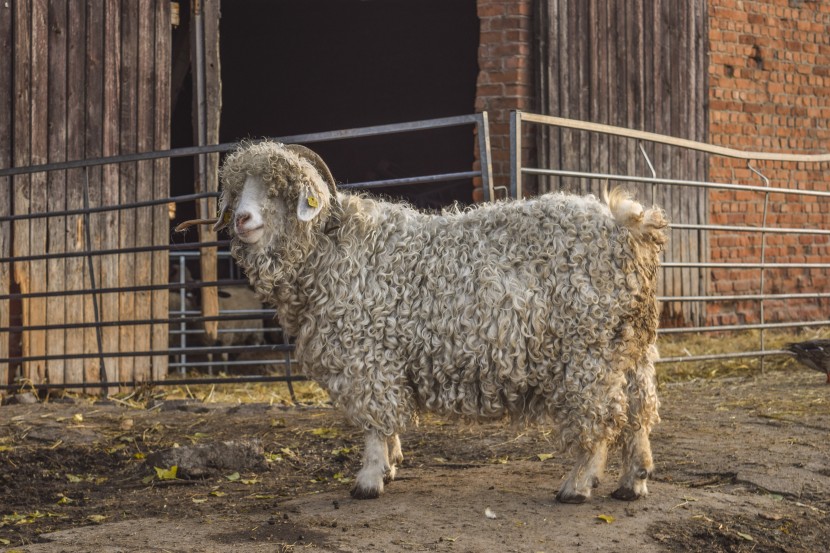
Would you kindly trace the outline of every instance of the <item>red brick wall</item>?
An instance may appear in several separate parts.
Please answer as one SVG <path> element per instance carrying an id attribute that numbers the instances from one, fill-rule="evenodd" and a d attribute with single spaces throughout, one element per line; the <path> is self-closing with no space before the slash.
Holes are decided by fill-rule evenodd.
<path id="1" fill-rule="evenodd" d="M 825 1 L 769 0 L 709 0 L 710 47 L 710 143 L 746 150 L 791 153 L 825 153 L 830 151 L 830 3 Z M 773 193 L 769 199 L 766 225 L 776 227 L 807 228 L 830 228 L 830 200 Z M 714 191 L 710 193 L 710 224 L 761 225 L 763 219 L 764 193 Z M 830 262 L 830 247 L 827 238 L 792 234 L 766 236 L 766 261 L 784 263 Z M 772 187 L 830 190 L 830 165 L 761 162 L 755 164 L 770 180 Z M 830 292 L 828 270 L 787 269 L 766 271 L 766 293 Z M 712 262 L 760 261 L 761 234 L 721 232 L 710 235 Z M 808 319 L 823 320 L 830 318 L 830 301 L 810 300 L 769 302 L 766 307 L 766 320 Z M 743 294 L 760 292 L 760 270 L 721 270 L 712 272 L 711 291 L 718 294 Z M 746 163 L 713 156 L 710 165 L 710 181 L 763 185 L 763 181 L 746 168 Z M 713 304 L 709 311 L 710 322 L 723 324 L 758 321 L 758 302 Z"/>
<path id="2" fill-rule="evenodd" d="M 480 21 L 481 34 L 478 58 L 479 62 L 475 111 L 487 111 L 490 118 L 491 142 L 493 158 L 494 185 L 507 186 L 509 182 L 509 110 L 532 110 L 534 105 L 533 92 L 533 73 L 531 57 L 532 31 L 532 0 L 479 0 L 477 4 Z M 477 181 L 473 199 L 479 202 L 482 198 L 481 183 Z"/>

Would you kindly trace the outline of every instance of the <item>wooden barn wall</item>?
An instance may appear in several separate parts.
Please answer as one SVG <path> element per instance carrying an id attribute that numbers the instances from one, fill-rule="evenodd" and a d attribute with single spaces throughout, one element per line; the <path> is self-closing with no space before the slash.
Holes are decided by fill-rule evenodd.
<path id="1" fill-rule="evenodd" d="M 0 56 L 0 167 L 31 165 L 170 148 L 170 2 L 166 0 L 12 0 L 0 6 L 0 48 L 10 56 Z M 160 160 L 22 175 L 0 180 L 0 194 L 13 200 L 0 202 L 0 214 L 11 205 L 14 215 L 83 208 L 86 185 L 90 207 L 109 206 L 169 196 L 169 161 Z M 89 217 L 92 250 L 168 243 L 168 223 L 165 206 L 102 212 Z M 0 233 L 0 254 L 17 256 L 85 250 L 85 224 L 82 215 L 14 221 L 11 249 L 7 222 Z M 81 290 L 93 287 L 85 257 L 14 263 L 11 277 L 7 265 L 0 267 L 0 295 L 8 292 L 14 281 L 22 293 Z M 169 281 L 166 252 L 93 256 L 94 286 L 101 288 L 165 284 Z M 24 298 L 20 306 L 23 327 L 95 322 L 95 314 L 90 293 L 61 296 Z M 97 353 L 96 329 L 90 328 L 26 330 L 22 333 L 21 355 L 38 357 Z M 167 292 L 100 293 L 99 306 L 102 321 L 125 321 L 167 317 Z M 32 360 L 22 364 L 22 377 L 33 382 L 100 382 L 100 363 L 97 358 Z M 167 348 L 167 325 L 106 326 L 102 331 L 104 352 L 128 352 Z M 166 374 L 166 356 L 105 357 L 107 381 L 143 379 Z M 0 357 L 7 357 L 10 341 L 7 333 L 0 340 Z M 8 364 L 0 366 L 0 382 L 7 382 L 11 376 Z M 1 305 L 0 326 L 7 326 L 8 305 Z"/>
<path id="2" fill-rule="evenodd" d="M 541 0 L 536 5 L 537 95 L 540 113 L 619 126 L 705 142 L 707 138 L 707 16 L 705 0 L 678 3 L 667 0 Z M 537 155 L 540 166 L 572 170 L 647 176 L 652 174 L 635 141 L 566 130 L 540 129 L 537 138 Z M 641 199 L 662 205 L 673 223 L 706 223 L 708 210 L 706 190 L 692 187 L 628 185 Z M 648 144 L 644 145 L 658 177 L 706 181 L 708 163 L 704 154 Z M 699 231 L 673 229 L 664 260 L 690 262 L 707 260 L 708 247 Z M 661 295 L 700 295 L 706 289 L 706 270 L 665 268 Z M 675 302 L 663 308 L 663 322 L 676 325 L 698 324 L 704 319 L 704 304 Z M 601 183 L 569 178 L 551 178 L 538 181 L 540 191 L 561 189 L 597 193 Z"/>

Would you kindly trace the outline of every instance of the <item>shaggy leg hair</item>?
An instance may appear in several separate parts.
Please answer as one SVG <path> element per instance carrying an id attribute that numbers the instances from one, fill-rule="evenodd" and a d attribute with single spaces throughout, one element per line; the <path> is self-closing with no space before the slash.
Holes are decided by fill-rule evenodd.
<path id="1" fill-rule="evenodd" d="M 574 504 L 583 503 L 589 499 L 594 488 L 598 487 L 599 483 L 604 472 L 607 456 L 608 442 L 603 440 L 596 443 L 593 450 L 583 450 L 578 454 L 576 464 L 564 482 L 556 496 L 557 501 L 564 503 L 570 503 Z"/>
<path id="2" fill-rule="evenodd" d="M 647 480 L 652 474 L 654 467 L 649 437 L 651 429 L 659 420 L 658 412 L 659 402 L 656 394 L 655 373 L 653 361 L 657 358 L 656 348 L 652 346 L 638 369 L 628 376 L 629 380 L 626 390 L 628 397 L 628 423 L 623 429 L 620 439 L 622 443 L 622 467 L 618 488 L 611 494 L 615 499 L 630 501 L 643 497 L 648 493 Z"/>
<path id="3" fill-rule="evenodd" d="M 387 444 L 387 437 L 374 430 L 365 430 L 365 447 L 363 459 L 363 465 L 356 477 L 356 483 L 351 492 L 352 497 L 356 499 L 375 499 L 383 492 L 385 479 L 393 471 L 389 461 L 389 450 Z"/>

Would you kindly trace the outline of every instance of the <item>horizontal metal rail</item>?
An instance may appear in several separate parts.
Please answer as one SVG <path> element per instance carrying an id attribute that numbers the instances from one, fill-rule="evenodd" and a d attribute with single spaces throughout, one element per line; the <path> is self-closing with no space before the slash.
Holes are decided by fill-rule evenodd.
<path id="1" fill-rule="evenodd" d="M 724 360 L 747 358 L 758 358 L 774 356 L 787 356 L 792 357 L 792 353 L 780 350 L 760 350 L 756 351 L 751 351 L 730 353 L 688 356 L 679 356 L 662 358 L 657 360 L 656 363 L 675 363 L 690 362 Z"/>
<path id="2" fill-rule="evenodd" d="M 164 245 L 118 248 L 112 249 L 68 252 L 43 254 L 24 256 L 19 256 L 0 258 L 0 263 L 21 262 L 45 260 L 53 260 L 80 257 L 111 255 L 167 251 L 190 250 L 194 248 L 226 247 L 230 244 L 230 240 L 219 240 L 215 241 L 181 243 L 172 243 Z"/>
<path id="3" fill-rule="evenodd" d="M 123 326 L 134 326 L 164 324 L 176 325 L 182 323 L 192 324 L 205 322 L 222 321 L 240 321 L 262 319 L 272 320 L 276 311 L 272 310 L 257 314 L 223 314 L 212 316 L 180 316 L 172 312 L 168 318 L 154 318 L 92 322 L 39 325 L 12 325 L 5 327 L 0 327 L 0 333 L 9 332 L 36 331 L 67 330 L 93 328 L 107 328 Z"/>
<path id="4" fill-rule="evenodd" d="M 71 210 L 39 212 L 33 213 L 10 215 L 0 217 L 0 222 L 11 222 L 15 221 L 62 217 L 118 211 L 130 209 L 151 207 L 161 205 L 166 205 L 170 203 L 180 203 L 198 200 L 204 198 L 218 197 L 218 193 L 214 192 L 206 192 L 202 193 L 128 203 L 75 209 Z"/>
<path id="5" fill-rule="evenodd" d="M 125 388 L 172 386 L 244 384 L 306 381 L 307 377 L 300 375 L 270 376 L 253 376 L 215 377 L 185 378 L 158 380 L 132 380 L 105 382 L 55 383 L 32 384 L 25 382 L 9 385 L 0 385 L 0 390 L 30 390 L 71 389 L 104 388 L 112 387 Z"/>
<path id="6" fill-rule="evenodd" d="M 830 293 L 818 292 L 813 293 L 755 294 L 708 295 L 668 296 L 658 296 L 658 301 L 669 302 L 699 302 L 736 301 L 754 301 L 770 299 L 776 300 L 799 299 L 813 299 L 830 298 Z"/>
<path id="7" fill-rule="evenodd" d="M 830 320 L 822 320 L 818 321 L 802 321 L 775 323 L 751 323 L 730 325 L 708 326 L 679 327 L 675 328 L 662 328 L 658 329 L 658 334 L 673 334 L 694 333 L 711 332 L 713 333 L 731 331 L 757 330 L 766 329 L 779 329 L 800 328 L 830 326 Z"/>
<path id="8" fill-rule="evenodd" d="M 73 359 L 122 358 L 180 355 L 184 354 L 189 355 L 227 354 L 263 351 L 293 351 L 293 346 L 284 344 L 269 345 L 221 346 L 185 348 L 175 348 L 152 350 L 116 352 L 75 353 L 55 355 L 21 356 L 0 358 L 0 363 L 17 363 L 29 361 L 53 361 Z"/>
<path id="9" fill-rule="evenodd" d="M 535 114 L 518 111 L 512 113 L 522 121 L 548 125 L 636 139 L 648 142 L 663 144 L 714 154 L 725 157 L 748 160 L 761 161 L 805 162 L 812 163 L 830 162 L 830 153 L 810 154 L 798 154 L 745 151 L 679 138 L 643 131 L 622 128 L 608 125 L 544 115 Z"/>
<path id="10" fill-rule="evenodd" d="M 131 286 L 73 290 L 67 290 L 48 292 L 19 293 L 0 295 L 0 300 L 55 297 L 62 297 L 79 295 L 139 292 L 186 289 L 197 289 L 222 286 L 245 285 L 249 282 L 244 279 L 221 279 L 216 281 L 165 284 L 151 285 L 139 285 Z"/>
<path id="11" fill-rule="evenodd" d="M 696 187 L 709 189 L 738 190 L 762 193 L 779 194 L 786 194 L 826 198 L 830 198 L 830 191 L 826 191 L 767 187 L 752 185 L 736 184 L 661 178 L 641 176 L 633 176 L 603 173 L 562 170 L 527 168 L 522 168 L 522 173 L 541 175 L 575 177 L 595 180 L 629 182 Z"/>

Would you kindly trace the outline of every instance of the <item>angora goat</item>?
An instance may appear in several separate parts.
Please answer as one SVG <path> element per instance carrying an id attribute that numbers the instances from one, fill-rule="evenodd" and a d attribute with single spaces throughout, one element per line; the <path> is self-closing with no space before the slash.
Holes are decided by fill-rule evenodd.
<path id="1" fill-rule="evenodd" d="M 659 419 L 654 370 L 658 313 L 655 295 L 659 251 L 665 240 L 663 211 L 646 209 L 616 189 L 605 204 L 594 198 L 559 193 L 428 215 L 403 205 L 337 191 L 326 163 L 306 147 L 267 142 L 242 144 L 222 165 L 221 216 L 215 228 L 229 227 L 232 253 L 263 301 L 273 305 L 285 330 L 297 338 L 297 355 L 303 371 L 323 385 L 350 420 L 365 431 L 364 459 L 351 495 L 356 498 L 376 498 L 394 475 L 402 457 L 398 434 L 419 409 L 481 420 L 502 418 L 551 424 L 558 432 L 561 447 L 574 451 L 578 460 L 557 494 L 559 502 L 586 502 L 601 476 L 610 444 L 622 441 L 622 475 L 613 497 L 630 501 L 647 494 L 646 481 L 653 468 L 649 432 Z"/>

